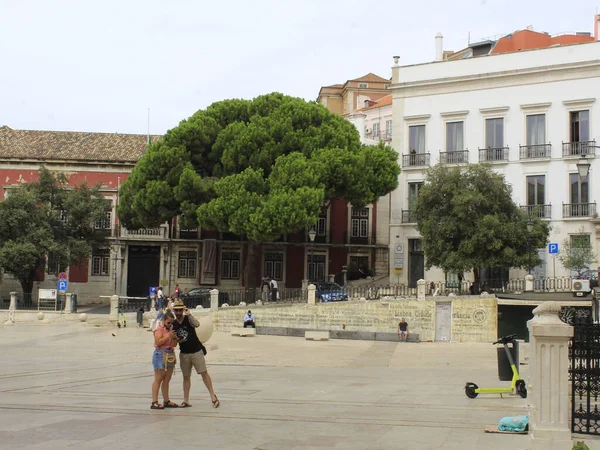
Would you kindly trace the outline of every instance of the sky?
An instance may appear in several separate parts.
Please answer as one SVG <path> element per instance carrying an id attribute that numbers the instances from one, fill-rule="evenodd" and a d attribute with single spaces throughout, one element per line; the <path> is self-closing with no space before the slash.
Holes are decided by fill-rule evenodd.
<path id="1" fill-rule="evenodd" d="M 321 86 L 344 82 L 371 72 L 384 77 L 391 77 L 392 56 L 399 55 L 401 65 L 430 62 L 435 56 L 434 37 L 438 31 L 444 35 L 444 50 L 458 50 L 483 38 L 502 35 L 532 25 L 535 30 L 554 34 L 580 31 L 593 32 L 593 18 L 600 5 L 600 0 L 433 0 L 429 1 L 383 0 L 368 2 L 364 0 L 257 0 L 251 1 L 161 0 L 0 0 L 0 124 L 16 129 L 141 133 L 162 134 L 195 112 L 217 101 L 230 98 L 251 98 L 274 91 L 315 101 Z"/>

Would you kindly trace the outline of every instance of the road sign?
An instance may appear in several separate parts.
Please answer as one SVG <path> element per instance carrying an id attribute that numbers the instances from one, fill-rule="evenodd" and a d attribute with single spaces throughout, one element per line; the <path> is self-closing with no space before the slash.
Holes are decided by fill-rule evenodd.
<path id="1" fill-rule="evenodd" d="M 396 270 L 401 269 L 403 268 L 404 260 L 403 245 L 397 243 L 395 248 L 394 255 L 394 267 Z"/>
<path id="2" fill-rule="evenodd" d="M 151 296 L 155 296 L 157 292 L 157 287 L 150 287 L 149 290 L 149 295 Z"/>
<path id="3" fill-rule="evenodd" d="M 550 243 L 548 247 L 549 254 L 557 254 L 559 251 L 559 244 L 557 243 Z"/>
<path id="4" fill-rule="evenodd" d="M 57 286 L 57 290 L 60 291 L 66 291 L 68 286 L 68 281 L 64 280 L 59 280 Z"/>
<path id="5" fill-rule="evenodd" d="M 62 272 L 58 275 L 58 279 L 61 280 L 68 280 L 68 277 L 66 272 Z"/>

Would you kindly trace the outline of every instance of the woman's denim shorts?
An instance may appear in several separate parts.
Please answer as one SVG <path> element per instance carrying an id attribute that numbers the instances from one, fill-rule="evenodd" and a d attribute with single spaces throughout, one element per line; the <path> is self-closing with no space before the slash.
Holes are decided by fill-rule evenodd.
<path id="1" fill-rule="evenodd" d="M 160 369 L 165 370 L 166 368 L 164 364 L 162 352 L 162 350 L 155 348 L 153 353 L 152 360 L 152 364 L 154 369 L 156 370 Z M 164 350 L 168 353 L 172 352 L 174 350 Z"/>

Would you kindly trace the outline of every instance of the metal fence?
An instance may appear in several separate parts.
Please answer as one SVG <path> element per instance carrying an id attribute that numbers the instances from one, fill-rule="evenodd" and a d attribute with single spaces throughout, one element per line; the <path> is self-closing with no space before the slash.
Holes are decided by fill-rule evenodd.
<path id="1" fill-rule="evenodd" d="M 140 309 L 144 309 L 144 311 L 149 311 L 151 307 L 151 298 L 131 297 L 123 297 L 119 299 L 119 307 L 122 313 L 131 312 L 136 312 Z"/>
<path id="2" fill-rule="evenodd" d="M 238 306 L 243 302 L 247 304 L 255 303 L 259 300 L 263 303 L 307 303 L 307 292 L 299 288 L 282 288 L 277 290 L 277 299 L 273 298 L 273 293 L 259 288 L 225 289 L 219 292 L 219 306 L 226 302 L 229 306 Z M 210 298 L 207 306 L 210 307 Z M 220 296 L 223 295 L 223 302 Z"/>
<path id="3" fill-rule="evenodd" d="M 37 293 L 32 293 L 24 294 L 18 291 L 17 296 L 16 310 L 38 310 Z M 0 310 L 8 310 L 10 305 L 10 292 L 0 291 Z"/>

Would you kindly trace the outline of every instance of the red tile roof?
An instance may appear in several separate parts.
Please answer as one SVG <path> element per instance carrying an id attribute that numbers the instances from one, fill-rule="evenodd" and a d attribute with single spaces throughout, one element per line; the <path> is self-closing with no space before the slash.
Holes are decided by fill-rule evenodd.
<path id="1" fill-rule="evenodd" d="M 531 30 L 520 30 L 499 39 L 490 54 L 497 54 L 515 52 L 519 51 L 545 48 L 556 45 L 568 45 L 595 41 L 592 36 L 569 35 L 560 35 L 552 37 L 545 33 L 536 32 Z"/>
<path id="2" fill-rule="evenodd" d="M 392 103 L 392 94 L 389 94 L 375 101 L 375 104 L 368 106 L 370 107 L 361 108 L 360 110 L 364 111 L 365 110 L 369 110 L 378 108 L 391 105 Z"/>
<path id="3" fill-rule="evenodd" d="M 357 79 L 348 80 L 348 81 L 359 82 L 373 82 L 386 83 L 390 83 L 390 79 L 386 79 L 372 73 L 369 73 Z"/>
<path id="4" fill-rule="evenodd" d="M 30 130 L 15 130 L 3 125 L 0 129 L 0 159 L 53 160 L 91 162 L 109 162 L 136 163 L 147 149 L 147 135 L 98 133 Z M 151 136 L 152 141 L 158 140 L 161 136 Z"/>

